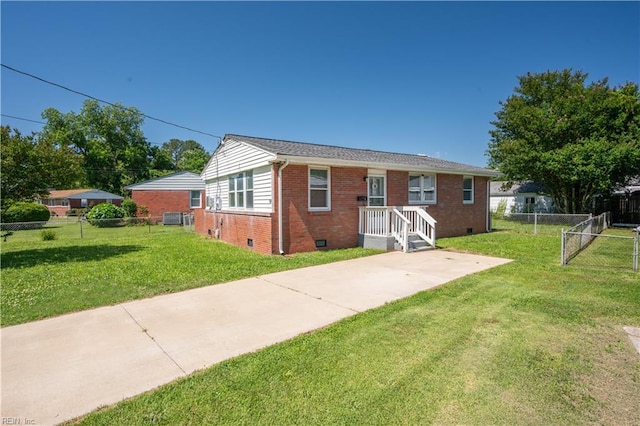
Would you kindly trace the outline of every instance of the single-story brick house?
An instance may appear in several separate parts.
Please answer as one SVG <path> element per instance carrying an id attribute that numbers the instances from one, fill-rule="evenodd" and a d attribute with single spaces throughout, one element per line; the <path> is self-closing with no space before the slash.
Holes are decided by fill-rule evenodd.
<path id="1" fill-rule="evenodd" d="M 131 199 L 137 204 L 138 208 L 145 207 L 150 217 L 162 217 L 164 213 L 188 213 L 194 210 L 203 208 L 203 197 L 205 185 L 203 181 L 198 174 L 187 171 L 182 171 L 142 182 L 130 185 L 124 188 L 131 191 Z"/>
<path id="2" fill-rule="evenodd" d="M 62 216 L 66 215 L 70 210 L 81 209 L 88 209 L 97 204 L 106 202 L 121 206 L 124 197 L 97 189 L 73 189 L 71 190 L 50 190 L 48 196 L 37 200 L 40 204 L 45 205 L 50 211 L 52 215 Z"/>
<path id="3" fill-rule="evenodd" d="M 490 227 L 489 202 L 489 179 L 499 174 L 493 170 L 422 156 L 261 138 L 228 134 L 224 137 L 201 174 L 206 186 L 206 208 L 196 211 L 196 231 L 257 252 L 286 254 L 327 248 L 331 249 L 364 246 L 391 248 L 397 243 L 407 252 L 409 234 L 434 244 L 436 235 L 444 237 L 486 232 Z"/>

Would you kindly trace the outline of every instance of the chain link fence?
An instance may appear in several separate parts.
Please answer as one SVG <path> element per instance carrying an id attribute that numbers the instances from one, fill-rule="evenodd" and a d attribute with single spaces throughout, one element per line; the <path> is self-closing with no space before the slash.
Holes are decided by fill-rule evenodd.
<path id="1" fill-rule="evenodd" d="M 115 238 L 127 238 L 134 234 L 160 234 L 186 230 L 190 232 L 195 231 L 194 214 L 184 213 L 179 221 L 174 221 L 170 224 L 164 224 L 164 217 L 130 217 L 130 218 L 90 220 L 83 217 L 54 217 L 45 222 L 34 222 L 0 223 L 0 241 L 9 242 L 13 240 L 28 241 L 43 240 L 66 239 Z"/>
<path id="2" fill-rule="evenodd" d="M 566 231 L 562 231 L 561 252 L 561 265 L 569 265 L 585 268 L 602 268 L 638 271 L 638 235 L 640 229 L 609 229 L 610 217 L 609 213 L 604 213 L 598 216 L 593 217 L 580 223 Z"/>
<path id="3" fill-rule="evenodd" d="M 492 218 L 492 228 L 496 230 L 509 230 L 524 233 L 547 235 L 562 235 L 563 228 L 574 226 L 590 218 L 591 214 L 563 214 L 541 213 L 512 213 L 508 215 L 494 215 Z"/>
<path id="4" fill-rule="evenodd" d="M 609 229 L 600 234 L 589 234 L 590 242 L 585 246 L 576 254 L 568 260 L 563 260 L 563 265 L 567 265 L 584 269 L 601 269 L 638 272 L 639 268 L 638 261 L 638 250 L 639 241 L 638 232 L 633 232 L 628 229 Z M 570 238 L 573 235 L 567 234 Z"/>

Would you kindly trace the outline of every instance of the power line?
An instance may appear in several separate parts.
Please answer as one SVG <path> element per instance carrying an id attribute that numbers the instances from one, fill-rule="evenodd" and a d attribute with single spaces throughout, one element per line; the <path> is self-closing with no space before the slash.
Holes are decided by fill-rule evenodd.
<path id="1" fill-rule="evenodd" d="M 90 95 L 70 88 L 65 86 L 17 69 L 4 64 L 0 64 L 4 68 L 40 81 L 79 95 L 118 108 L 126 110 L 131 110 L 124 107 L 95 97 Z M 187 127 L 154 117 L 145 114 L 141 112 L 138 113 L 143 117 L 175 127 L 212 137 L 222 140 L 221 136 L 216 135 Z"/>
<path id="2" fill-rule="evenodd" d="M 46 125 L 47 123 L 31 119 L 24 118 L 6 114 L 0 114 L 0 116 L 11 118 L 24 121 L 31 122 L 39 124 Z M 149 140 L 145 138 L 145 139 L 149 144 L 154 145 L 161 146 L 165 143 L 154 142 Z"/>
<path id="3" fill-rule="evenodd" d="M 47 123 L 39 121 L 23 118 L 6 114 L 0 114 L 0 116 L 4 117 L 11 118 L 24 121 L 31 122 L 44 125 Z"/>

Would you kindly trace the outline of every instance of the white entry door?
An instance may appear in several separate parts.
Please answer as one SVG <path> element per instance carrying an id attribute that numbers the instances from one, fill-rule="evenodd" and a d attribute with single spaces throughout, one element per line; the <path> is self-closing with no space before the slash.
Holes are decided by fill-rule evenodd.
<path id="1" fill-rule="evenodd" d="M 371 176 L 371 174 L 368 178 L 368 206 L 386 206 L 385 176 Z"/>

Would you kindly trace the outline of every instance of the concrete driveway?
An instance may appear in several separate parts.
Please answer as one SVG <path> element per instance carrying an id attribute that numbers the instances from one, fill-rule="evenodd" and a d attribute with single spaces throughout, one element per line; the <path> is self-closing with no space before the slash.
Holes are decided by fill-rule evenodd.
<path id="1" fill-rule="evenodd" d="M 57 424 L 151 389 L 240 354 L 247 353 L 328 325 L 346 317 L 440 285 L 457 278 L 509 262 L 510 260 L 436 250 L 408 254 L 396 252 L 278 273 L 95 309 L 1 329 L 1 418 L 17 424 Z"/>

